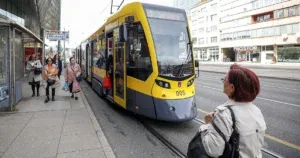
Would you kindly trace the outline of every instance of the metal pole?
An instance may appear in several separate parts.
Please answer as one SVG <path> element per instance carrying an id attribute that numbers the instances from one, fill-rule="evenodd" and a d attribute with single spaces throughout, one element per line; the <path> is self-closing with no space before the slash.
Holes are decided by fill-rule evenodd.
<path id="1" fill-rule="evenodd" d="M 111 0 L 111 9 L 110 14 L 112 14 L 113 2 L 113 0 Z"/>
<path id="2" fill-rule="evenodd" d="M 64 39 L 64 65 L 66 62 L 66 57 L 65 44 L 65 40 L 67 39 Z M 65 33 L 65 29 L 64 27 L 64 31 Z"/>
<path id="3" fill-rule="evenodd" d="M 9 60 L 8 59 L 9 63 L 9 103 L 11 111 L 12 111 L 13 108 L 12 107 L 13 102 L 12 97 L 13 99 L 12 94 L 13 89 L 12 86 L 13 82 L 12 81 L 13 76 L 12 65 L 12 41 L 11 43 L 12 39 L 12 29 L 10 26 L 8 30 L 9 35 L 8 46 L 9 44 L 8 50 Z"/>
<path id="4" fill-rule="evenodd" d="M 45 65 L 45 35 L 46 37 L 45 29 L 43 29 L 43 38 L 42 51 L 42 65 Z"/>
<path id="5" fill-rule="evenodd" d="M 13 44 L 9 47 L 11 48 L 9 52 L 10 54 L 10 108 L 12 112 L 14 108 L 13 109 L 15 94 L 15 57 L 14 59 L 15 55 L 15 29 L 13 28 L 11 28 L 12 32 L 12 37 L 10 34 L 10 41 L 13 41 L 8 43 L 12 43 Z"/>
<path id="6" fill-rule="evenodd" d="M 61 23 L 61 0 L 59 0 L 59 15 L 58 28 L 57 30 L 60 31 Z M 61 42 L 62 41 L 58 40 L 58 51 L 57 49 L 59 56 L 61 54 L 60 47 Z"/>

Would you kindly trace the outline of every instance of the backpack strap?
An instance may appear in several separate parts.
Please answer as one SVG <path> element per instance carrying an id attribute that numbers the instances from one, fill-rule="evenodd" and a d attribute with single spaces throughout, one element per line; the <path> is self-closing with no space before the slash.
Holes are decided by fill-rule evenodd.
<path id="1" fill-rule="evenodd" d="M 230 111 L 232 119 L 233 125 L 232 126 L 234 131 L 237 131 L 236 124 L 236 118 L 234 113 L 231 107 L 232 106 L 227 106 Z"/>
<path id="2" fill-rule="evenodd" d="M 236 118 L 234 113 L 231 107 L 230 106 L 226 106 L 230 111 L 232 119 L 233 125 L 232 124 L 233 132 L 237 132 L 236 123 Z M 212 121 L 212 125 L 217 132 L 218 132 L 225 142 L 226 143 L 227 141 L 225 136 L 223 132 L 218 128 L 214 122 L 215 121 Z"/>

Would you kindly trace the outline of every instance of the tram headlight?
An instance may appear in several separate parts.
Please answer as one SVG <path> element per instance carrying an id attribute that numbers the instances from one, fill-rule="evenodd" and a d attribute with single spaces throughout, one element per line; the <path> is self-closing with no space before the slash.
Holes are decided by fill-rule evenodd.
<path id="1" fill-rule="evenodd" d="M 163 88 L 171 89 L 169 88 L 171 88 L 170 83 L 165 81 L 159 80 L 156 79 L 155 81 L 157 85 Z"/>
<path id="2" fill-rule="evenodd" d="M 189 80 L 187 84 L 188 87 L 192 85 L 194 82 L 194 77 L 193 79 Z"/>

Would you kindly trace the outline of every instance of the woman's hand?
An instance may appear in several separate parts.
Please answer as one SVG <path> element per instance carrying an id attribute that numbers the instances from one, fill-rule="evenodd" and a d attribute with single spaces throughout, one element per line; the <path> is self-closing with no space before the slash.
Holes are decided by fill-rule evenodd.
<path id="1" fill-rule="evenodd" d="M 205 123 L 207 124 L 211 124 L 212 120 L 214 116 L 215 112 L 210 112 L 212 113 L 208 113 L 205 117 Z"/>

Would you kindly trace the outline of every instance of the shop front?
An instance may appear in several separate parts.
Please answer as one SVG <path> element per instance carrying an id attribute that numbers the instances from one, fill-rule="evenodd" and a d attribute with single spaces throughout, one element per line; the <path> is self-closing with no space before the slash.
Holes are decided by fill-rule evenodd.
<path id="1" fill-rule="evenodd" d="M 14 106 L 22 99 L 22 85 L 25 72 L 25 53 L 24 44 L 31 42 L 37 42 L 42 43 L 43 41 L 41 40 L 30 31 L 22 26 L 8 19 L 0 17 L 0 111 L 14 110 Z"/>
<path id="2" fill-rule="evenodd" d="M 248 62 L 259 63 L 261 62 L 261 58 L 260 54 L 261 50 L 261 47 L 255 46 L 243 46 L 239 47 L 234 47 L 233 49 L 236 54 L 235 59 L 236 62 Z"/>
<path id="3" fill-rule="evenodd" d="M 277 62 L 284 63 L 300 63 L 300 45 L 285 45 L 283 46 L 278 46 L 277 51 Z"/>

